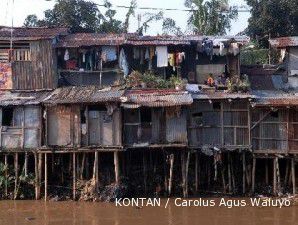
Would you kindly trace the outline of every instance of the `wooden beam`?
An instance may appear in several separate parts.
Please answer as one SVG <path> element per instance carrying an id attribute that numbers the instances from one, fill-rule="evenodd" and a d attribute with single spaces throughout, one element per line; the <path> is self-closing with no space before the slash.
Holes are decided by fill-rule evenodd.
<path id="1" fill-rule="evenodd" d="M 172 193 L 172 186 L 173 176 L 174 160 L 174 156 L 173 152 L 170 156 L 170 169 L 169 180 L 169 184 L 168 191 L 169 197 Z"/>
<path id="2" fill-rule="evenodd" d="M 25 173 L 25 177 L 29 176 L 28 175 L 28 154 L 29 153 L 25 152 L 25 159 L 23 160 L 25 160 L 24 164 L 25 168 L 24 167 Z"/>
<path id="3" fill-rule="evenodd" d="M 45 153 L 44 156 L 45 160 L 44 158 L 45 161 L 44 166 L 44 176 L 45 184 L 44 189 L 45 187 L 44 191 L 45 197 L 45 201 L 47 201 L 47 196 L 48 180 L 48 173 L 47 158 L 47 153 Z"/>
<path id="4" fill-rule="evenodd" d="M 35 167 L 35 199 L 37 200 L 39 199 L 38 190 L 38 176 L 39 178 L 38 171 L 38 159 L 36 151 L 34 154 L 35 165 L 34 163 Z"/>
<path id="5" fill-rule="evenodd" d="M 38 199 L 42 198 L 41 197 L 41 188 L 42 172 L 42 165 L 43 161 L 42 163 L 43 160 L 42 153 L 38 153 Z"/>
<path id="6" fill-rule="evenodd" d="M 252 176 L 252 193 L 255 193 L 255 179 L 256 165 L 256 159 L 257 158 L 253 157 L 253 161 Z"/>
<path id="7" fill-rule="evenodd" d="M 271 112 L 271 110 L 267 112 L 249 129 L 252 130 L 264 120 Z"/>
<path id="8" fill-rule="evenodd" d="M 243 151 L 242 154 L 242 184 L 243 189 L 242 191 L 244 195 L 246 192 L 246 160 L 245 151 Z"/>
<path id="9" fill-rule="evenodd" d="M 296 184 L 295 169 L 295 160 L 293 157 L 291 160 L 291 164 L 292 178 L 292 182 L 293 194 L 295 197 L 296 191 Z"/>
<path id="10" fill-rule="evenodd" d="M 8 157 L 6 153 L 5 155 L 5 195 L 7 198 L 8 194 Z"/>
<path id="11" fill-rule="evenodd" d="M 277 195 L 277 178 L 276 169 L 277 171 L 276 164 L 277 166 L 276 161 L 277 157 L 276 156 L 273 160 L 273 194 L 276 195 Z"/>
<path id="12" fill-rule="evenodd" d="M 15 175 L 15 180 L 14 195 L 14 200 L 17 198 L 18 184 L 19 175 L 18 170 L 19 170 L 18 165 L 18 153 L 15 153 L 14 161 Z"/>
<path id="13" fill-rule="evenodd" d="M 116 184 L 119 184 L 120 180 L 120 176 L 119 161 L 119 154 L 118 152 L 114 152 L 114 160 L 115 176 L 115 180 Z"/>
<path id="14" fill-rule="evenodd" d="M 199 155 L 198 150 L 195 154 L 195 190 L 196 194 L 198 192 L 199 182 L 199 175 L 198 177 L 199 170 L 198 166 L 199 162 Z"/>
<path id="15" fill-rule="evenodd" d="M 73 170 L 72 168 L 73 174 L 73 200 L 76 200 L 76 154 L 74 151 L 72 154 L 72 158 Z"/>

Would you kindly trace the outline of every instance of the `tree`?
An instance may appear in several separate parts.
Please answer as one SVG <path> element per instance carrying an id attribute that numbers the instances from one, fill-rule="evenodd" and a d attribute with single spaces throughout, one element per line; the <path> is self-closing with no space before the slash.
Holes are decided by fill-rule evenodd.
<path id="1" fill-rule="evenodd" d="M 196 33 L 207 35 L 225 35 L 227 30 L 230 30 L 231 26 L 231 21 L 237 18 L 238 14 L 236 7 L 232 7 L 228 6 L 228 0 L 210 0 L 206 1 L 202 0 L 185 0 L 185 6 L 191 10 L 189 20 L 188 18 L 188 23 L 192 26 L 192 30 Z"/>
<path id="2" fill-rule="evenodd" d="M 24 26 L 32 25 L 35 26 L 60 27 L 68 27 L 74 32 L 89 32 L 96 31 L 99 27 L 102 16 L 96 4 L 90 1 L 78 0 L 57 0 L 56 4 L 55 4 L 53 9 L 46 10 L 44 13 L 44 19 L 40 20 L 37 19 L 36 15 L 30 15 L 25 19 Z"/>
<path id="3" fill-rule="evenodd" d="M 158 21 L 162 19 L 163 19 L 163 12 L 161 11 L 155 14 L 156 13 L 146 13 L 142 16 L 145 18 L 144 21 L 140 27 L 138 28 L 137 33 L 139 33 L 141 35 L 144 33 L 146 33 L 149 27 L 149 25 L 151 22 Z"/>
<path id="4" fill-rule="evenodd" d="M 247 34 L 254 38 L 258 40 L 260 45 L 266 47 L 268 46 L 268 40 L 269 36 L 272 37 L 298 35 L 298 4 L 297 0 L 261 0 L 257 1 L 255 0 L 246 0 L 247 4 L 251 7 L 251 16 L 249 20 L 249 25 L 247 29 Z"/>
<path id="5" fill-rule="evenodd" d="M 163 34 L 168 35 L 172 34 L 173 35 L 181 35 L 183 34 L 180 27 L 177 26 L 175 20 L 174 20 L 170 18 L 166 18 L 163 20 L 162 31 L 163 29 Z"/>
<path id="6" fill-rule="evenodd" d="M 32 14 L 33 15 L 28 15 L 25 20 L 24 22 L 24 26 L 27 27 L 35 27 L 39 26 L 38 19 L 36 15 Z"/>

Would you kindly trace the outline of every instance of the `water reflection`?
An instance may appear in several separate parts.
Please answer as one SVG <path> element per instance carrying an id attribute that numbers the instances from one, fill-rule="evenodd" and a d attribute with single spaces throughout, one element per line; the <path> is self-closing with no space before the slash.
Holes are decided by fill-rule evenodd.
<path id="1" fill-rule="evenodd" d="M 140 208 L 132 207 L 115 207 L 114 204 L 104 203 L 70 202 L 56 202 L 30 201 L 0 201 L 0 225 L 12 224 L 19 225 L 23 224 L 42 225 L 78 225 L 82 224 L 99 225 L 131 225 L 135 224 L 146 225 L 170 225 L 181 224 L 186 225 L 190 224 L 215 225 L 229 225 L 233 224 L 256 225 L 291 225 L 297 223 L 297 219 L 298 207 L 296 206 L 281 208 L 273 208 L 239 207 L 229 209 L 225 207 L 177 207 L 171 202 L 167 209 L 163 207 L 144 207 Z"/>

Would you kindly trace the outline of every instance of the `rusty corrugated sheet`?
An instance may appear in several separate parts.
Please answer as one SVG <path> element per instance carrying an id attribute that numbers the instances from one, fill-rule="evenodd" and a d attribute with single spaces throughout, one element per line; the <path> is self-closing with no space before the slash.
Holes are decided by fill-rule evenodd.
<path id="1" fill-rule="evenodd" d="M 192 104 L 193 100 L 191 96 L 188 92 L 183 91 L 169 90 L 148 90 L 144 89 L 146 90 L 132 90 L 126 91 L 125 95 L 126 99 L 125 104 L 136 105 L 148 107 L 166 107 L 175 106 L 188 105 Z"/>
<path id="2" fill-rule="evenodd" d="M 298 106 L 298 96 L 297 92 L 286 92 L 279 90 L 275 90 L 277 91 L 255 91 L 254 93 L 256 97 L 255 106 L 276 106 L 274 107 L 281 106 Z"/>
<path id="3" fill-rule="evenodd" d="M 60 27 L 54 28 L 38 27 L 32 28 L 19 27 L 15 27 L 12 29 L 12 33 L 13 41 L 29 41 L 34 40 L 51 39 L 55 38 L 57 36 L 61 35 L 65 35 L 69 33 L 69 29 L 67 28 Z M 0 40 L 9 40 L 11 39 L 11 29 L 10 27 L 6 27 L 0 26 Z"/>
<path id="4" fill-rule="evenodd" d="M 170 36 L 164 35 L 162 36 L 138 36 L 128 37 L 126 41 L 125 40 L 125 44 L 136 45 L 136 46 L 147 45 L 190 45 L 191 43 L 191 39 L 188 39 L 187 36 Z"/>
<path id="5" fill-rule="evenodd" d="M 126 36 L 126 34 L 112 34 L 92 33 L 77 33 L 75 34 L 71 34 L 61 38 L 57 44 L 56 43 L 55 47 L 63 47 L 74 48 L 86 46 L 110 45 L 113 46 L 121 45 L 125 42 Z M 131 34 L 127 34 L 128 36 Z"/>
<path id="6" fill-rule="evenodd" d="M 0 92 L 0 106 L 6 106 L 13 105 L 11 106 L 24 105 L 37 105 L 41 103 L 50 93 L 51 92 L 17 92 L 4 91 Z"/>
<path id="7" fill-rule="evenodd" d="M 289 47 L 298 46 L 298 36 L 294 36 L 290 37 L 284 37 L 272 39 L 269 40 L 271 46 L 277 48 L 284 48 Z"/>
<path id="8" fill-rule="evenodd" d="M 87 103 L 91 103 L 114 102 L 120 102 L 124 91 L 110 88 L 100 89 L 100 88 L 96 86 L 74 87 L 76 86 L 72 87 L 65 87 L 59 88 L 55 90 L 45 99 L 44 99 L 43 103 L 57 105 L 55 104 Z"/>
<path id="9" fill-rule="evenodd" d="M 193 99 L 203 100 L 207 100 L 218 99 L 218 100 L 223 99 L 253 99 L 255 96 L 249 93 L 232 93 L 216 91 L 214 92 L 203 92 L 192 94 Z"/>

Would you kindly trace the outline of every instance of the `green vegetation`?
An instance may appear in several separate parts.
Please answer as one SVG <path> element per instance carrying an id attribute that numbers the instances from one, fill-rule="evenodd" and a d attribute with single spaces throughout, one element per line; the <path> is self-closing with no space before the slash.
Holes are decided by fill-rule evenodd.
<path id="1" fill-rule="evenodd" d="M 242 75 L 244 76 L 235 76 L 230 79 L 227 80 L 227 85 L 228 91 L 233 93 L 236 92 L 241 92 L 245 93 L 249 91 L 250 85 L 247 75 Z"/>
<path id="2" fill-rule="evenodd" d="M 160 76 L 148 71 L 143 74 L 137 71 L 133 71 L 126 79 L 126 87 L 133 88 L 145 88 L 160 89 L 173 88 L 181 90 L 185 89 L 185 85 L 187 84 L 187 80 L 186 80 L 174 75 L 172 75 L 170 79 L 164 79 Z"/>

